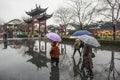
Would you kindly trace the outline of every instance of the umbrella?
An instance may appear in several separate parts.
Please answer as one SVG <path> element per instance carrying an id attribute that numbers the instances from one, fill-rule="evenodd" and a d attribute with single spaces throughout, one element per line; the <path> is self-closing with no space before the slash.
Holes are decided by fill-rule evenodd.
<path id="1" fill-rule="evenodd" d="M 85 43 L 86 43 L 95 47 L 99 47 L 100 45 L 101 44 L 97 41 L 98 40 L 93 37 L 88 35 L 81 35 L 83 36 L 79 36 L 80 40 L 84 42 Z"/>
<path id="2" fill-rule="evenodd" d="M 54 41 L 61 42 L 61 37 L 56 33 L 50 32 L 46 34 L 47 38 L 53 40 Z"/>
<path id="3" fill-rule="evenodd" d="M 92 33 L 86 30 L 80 30 L 75 32 L 71 35 L 74 36 L 79 36 L 84 35 L 88 35 L 92 34 Z"/>

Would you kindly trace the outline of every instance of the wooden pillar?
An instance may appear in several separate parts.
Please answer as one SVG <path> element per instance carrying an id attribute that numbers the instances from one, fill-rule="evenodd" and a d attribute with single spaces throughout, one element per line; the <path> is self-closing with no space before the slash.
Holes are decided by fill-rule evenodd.
<path id="1" fill-rule="evenodd" d="M 45 36 L 46 34 L 46 19 L 45 21 Z"/>
<path id="2" fill-rule="evenodd" d="M 40 20 L 39 22 L 39 37 L 40 35 Z"/>
<path id="3" fill-rule="evenodd" d="M 29 22 L 28 25 L 27 30 L 28 36 L 29 34 Z"/>
<path id="4" fill-rule="evenodd" d="M 32 36 L 33 34 L 33 28 L 34 30 L 33 25 L 33 21 L 32 24 Z"/>

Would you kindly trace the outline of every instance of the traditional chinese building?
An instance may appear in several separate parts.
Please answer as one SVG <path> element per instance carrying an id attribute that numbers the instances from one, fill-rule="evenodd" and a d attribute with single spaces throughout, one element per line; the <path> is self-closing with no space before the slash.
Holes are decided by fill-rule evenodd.
<path id="1" fill-rule="evenodd" d="M 44 9 L 39 6 L 36 5 L 36 8 L 31 10 L 31 11 L 26 12 L 26 14 L 30 16 L 30 18 L 26 20 L 24 20 L 28 25 L 28 34 L 31 35 L 31 34 L 34 35 L 34 31 L 35 31 L 40 34 L 46 34 L 46 24 L 47 18 L 48 20 L 51 16 L 52 18 L 52 14 L 50 15 L 49 16 L 46 12 L 48 8 L 44 8 Z"/>

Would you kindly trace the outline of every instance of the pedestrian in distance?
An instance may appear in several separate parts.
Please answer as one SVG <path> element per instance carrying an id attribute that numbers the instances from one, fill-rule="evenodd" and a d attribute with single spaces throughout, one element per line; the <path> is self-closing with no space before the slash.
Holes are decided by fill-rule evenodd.
<path id="1" fill-rule="evenodd" d="M 60 50 L 59 47 L 57 46 L 57 42 L 53 41 L 51 42 L 51 50 L 50 50 L 50 56 L 51 56 L 51 64 L 52 66 L 55 66 L 55 65 L 58 66 L 59 63 Z M 54 65 L 54 64 L 56 64 Z"/>

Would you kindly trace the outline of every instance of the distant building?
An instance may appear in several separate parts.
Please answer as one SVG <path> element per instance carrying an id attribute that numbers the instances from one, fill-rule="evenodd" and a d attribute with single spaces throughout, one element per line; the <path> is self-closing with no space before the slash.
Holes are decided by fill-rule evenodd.
<path id="1" fill-rule="evenodd" d="M 109 36 L 113 36 L 113 23 L 111 22 L 105 22 L 103 23 L 96 23 L 89 25 L 89 28 L 91 32 L 95 35 L 97 35 L 101 37 L 107 38 Z M 120 22 L 118 22 L 117 26 L 114 28 L 116 28 L 115 32 L 116 36 L 118 36 L 119 38 L 120 34 Z"/>
<path id="2" fill-rule="evenodd" d="M 113 28 L 113 23 L 111 22 L 104 22 L 100 23 L 95 23 L 88 25 L 89 29 L 95 29 L 108 30 L 112 30 Z M 118 22 L 116 28 L 118 30 L 120 30 L 120 22 Z"/>
<path id="3" fill-rule="evenodd" d="M 7 25 L 8 30 L 9 28 L 14 29 L 20 28 L 19 27 L 19 25 L 23 22 L 21 20 L 17 19 L 12 19 L 14 20 L 10 20 L 10 21 L 6 23 Z"/>
<path id="4" fill-rule="evenodd" d="M 10 22 L 5 23 L 3 28 L 5 29 L 3 30 L 7 30 L 8 34 L 9 34 L 8 37 L 13 37 L 14 35 L 14 37 L 18 35 L 18 33 L 20 30 L 20 26 L 22 23 L 23 22 L 19 19 L 14 19 L 12 20 L 8 21 Z"/>

